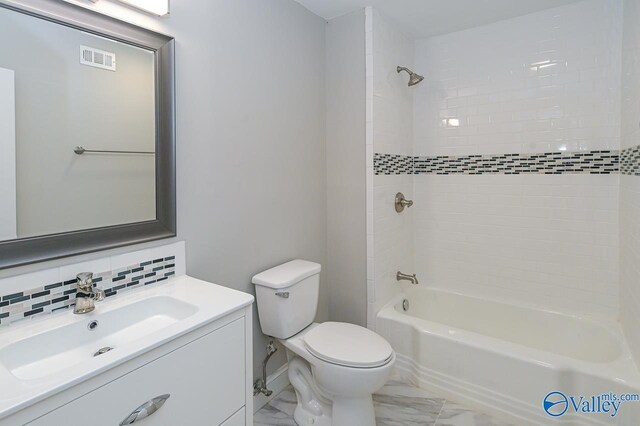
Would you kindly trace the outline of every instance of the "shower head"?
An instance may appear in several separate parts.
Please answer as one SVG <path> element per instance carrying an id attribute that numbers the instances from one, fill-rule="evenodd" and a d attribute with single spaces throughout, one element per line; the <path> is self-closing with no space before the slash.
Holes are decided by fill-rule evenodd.
<path id="1" fill-rule="evenodd" d="M 399 72 L 404 71 L 408 73 L 410 77 L 408 85 L 410 87 L 416 85 L 421 82 L 424 78 L 424 77 L 420 75 L 415 73 L 411 70 L 405 67 L 398 66 L 397 69 L 398 74 Z"/>

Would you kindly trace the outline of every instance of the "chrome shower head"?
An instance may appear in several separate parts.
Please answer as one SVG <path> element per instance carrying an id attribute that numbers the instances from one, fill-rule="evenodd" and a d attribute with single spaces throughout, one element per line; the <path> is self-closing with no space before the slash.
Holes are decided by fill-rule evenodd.
<path id="1" fill-rule="evenodd" d="M 405 67 L 398 66 L 397 69 L 398 74 L 402 71 L 404 71 L 408 73 L 410 77 L 408 85 L 410 87 L 416 85 L 421 82 L 424 78 L 424 77 L 420 75 Z"/>

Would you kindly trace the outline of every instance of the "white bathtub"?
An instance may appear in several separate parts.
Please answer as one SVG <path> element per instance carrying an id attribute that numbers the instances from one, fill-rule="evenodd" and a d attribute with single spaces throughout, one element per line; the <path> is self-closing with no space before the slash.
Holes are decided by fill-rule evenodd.
<path id="1" fill-rule="evenodd" d="M 618 324 L 603 324 L 587 319 L 523 306 L 519 306 L 471 297 L 431 288 L 413 287 L 387 304 L 378 314 L 376 328 L 397 350 L 397 370 L 424 388 L 489 412 L 517 425 L 611 425 L 640 426 L 640 401 L 622 403 L 614 417 L 609 413 L 591 414 L 576 414 L 570 398 L 565 414 L 553 418 L 543 410 L 543 400 L 550 392 L 557 391 L 579 402 L 579 396 L 589 397 L 604 394 L 640 394 L 640 375 L 627 347 Z M 559 404 L 549 411 L 557 415 L 564 404 Z M 403 311 L 403 299 L 409 300 L 409 311 Z"/>

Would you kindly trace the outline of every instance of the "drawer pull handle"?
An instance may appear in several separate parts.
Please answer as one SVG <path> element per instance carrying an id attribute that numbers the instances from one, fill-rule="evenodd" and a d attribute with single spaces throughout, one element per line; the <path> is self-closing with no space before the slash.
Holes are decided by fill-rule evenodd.
<path id="1" fill-rule="evenodd" d="M 170 396 L 170 394 L 164 394 L 150 400 L 141 405 L 137 408 L 123 420 L 120 424 L 120 426 L 129 425 L 134 423 L 139 420 L 143 419 L 150 416 L 160 409 Z"/>

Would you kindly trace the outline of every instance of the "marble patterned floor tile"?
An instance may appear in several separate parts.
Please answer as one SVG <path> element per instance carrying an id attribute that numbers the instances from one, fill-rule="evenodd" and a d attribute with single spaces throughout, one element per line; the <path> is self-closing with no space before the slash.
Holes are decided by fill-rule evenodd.
<path id="1" fill-rule="evenodd" d="M 491 416 L 473 411 L 450 401 L 446 401 L 434 426 L 513 426 L 508 423 L 498 421 L 492 418 Z"/>
<path id="2" fill-rule="evenodd" d="M 295 409 L 297 405 L 297 398 L 293 387 L 290 385 L 278 394 L 276 398 L 273 399 L 270 404 L 273 407 L 279 410 L 292 417 L 294 414 Z"/>
<path id="3" fill-rule="evenodd" d="M 444 402 L 444 399 L 432 394 L 427 391 L 415 386 L 411 385 L 395 380 L 390 380 L 385 386 L 376 393 L 378 395 L 401 396 L 419 398 L 436 399 Z"/>
<path id="4" fill-rule="evenodd" d="M 293 416 L 283 412 L 273 407 L 270 403 L 261 408 L 259 411 L 254 414 L 254 426 L 297 426 L 293 418 Z"/>
<path id="5" fill-rule="evenodd" d="M 376 394 L 373 398 L 377 424 L 380 426 L 413 426 L 434 425 L 444 404 L 444 400 L 410 396 L 397 396 Z"/>
<path id="6" fill-rule="evenodd" d="M 444 399 L 412 385 L 404 383 L 394 378 L 374 395 L 374 404 L 377 426 L 511 426 L 506 423 L 497 421 L 490 416 L 469 409 Z M 297 426 L 292 416 L 297 404 L 294 389 L 290 386 L 281 392 L 271 401 L 254 415 L 254 426 Z"/>

